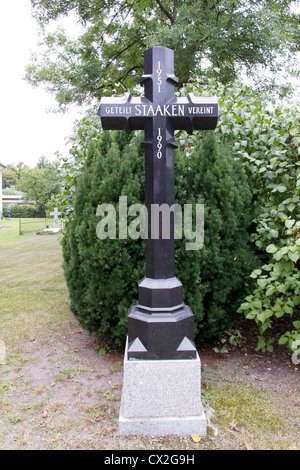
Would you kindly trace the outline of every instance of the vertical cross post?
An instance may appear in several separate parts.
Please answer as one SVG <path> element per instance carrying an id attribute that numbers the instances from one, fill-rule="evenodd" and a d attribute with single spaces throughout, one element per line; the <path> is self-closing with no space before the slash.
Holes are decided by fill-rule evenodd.
<path id="1" fill-rule="evenodd" d="M 128 131 L 143 129 L 145 137 L 142 145 L 145 150 L 145 199 L 148 217 L 148 236 L 146 240 L 146 272 L 138 287 L 138 303 L 130 309 L 128 317 L 128 358 L 149 360 L 162 359 L 195 359 L 197 354 L 194 342 L 194 320 L 192 310 L 182 302 L 182 284 L 175 276 L 174 227 L 174 218 L 170 210 L 170 234 L 166 239 L 163 235 L 162 217 L 155 217 L 154 211 L 165 205 L 171 210 L 174 203 L 174 150 L 177 146 L 174 137 L 174 130 L 181 129 L 190 133 L 197 129 L 215 129 L 220 113 L 217 100 L 213 98 L 199 98 L 190 93 L 187 97 L 179 98 L 174 97 L 174 88 L 177 83 L 177 79 L 174 74 L 174 52 L 166 47 L 154 47 L 144 52 L 144 74 L 141 79 L 144 90 L 144 96 L 136 98 L 128 94 L 120 98 L 101 98 L 99 113 L 103 129 L 122 129 Z"/>

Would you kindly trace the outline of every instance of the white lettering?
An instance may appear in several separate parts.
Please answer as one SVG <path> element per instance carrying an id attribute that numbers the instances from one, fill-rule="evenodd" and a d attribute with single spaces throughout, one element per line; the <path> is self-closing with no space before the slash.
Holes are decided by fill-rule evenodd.
<path id="1" fill-rule="evenodd" d="M 188 110 L 189 114 L 197 114 L 195 115 L 204 114 L 213 114 L 213 110 L 214 110 L 213 106 L 188 106 Z"/>
<path id="2" fill-rule="evenodd" d="M 161 142 L 162 140 L 161 132 L 161 128 L 158 128 L 158 132 L 157 141 L 158 141 L 157 146 L 157 157 L 158 159 L 162 158 L 162 154 L 161 150 L 162 146 Z"/>
<path id="3" fill-rule="evenodd" d="M 202 248 L 204 243 L 204 204 L 196 204 L 196 229 L 197 230 L 193 231 L 193 221 L 192 204 L 184 204 L 184 217 L 185 215 L 184 224 L 184 233 L 186 238 L 194 241 L 187 242 L 185 243 L 186 250 L 198 250 Z"/>
<path id="4" fill-rule="evenodd" d="M 179 117 L 180 115 L 184 116 L 184 105 L 178 105 L 178 113 Z"/>
<path id="5" fill-rule="evenodd" d="M 108 105 L 105 109 L 106 114 L 117 115 L 131 114 L 132 110 L 132 107 L 130 106 L 112 106 L 108 107 Z"/>
<path id="6" fill-rule="evenodd" d="M 102 204 L 97 206 L 96 215 L 102 217 L 96 227 L 96 233 L 98 238 L 102 240 L 117 238 L 117 222 L 118 224 L 118 239 L 125 239 L 130 238 L 136 240 L 139 238 L 147 240 L 149 235 L 152 239 L 171 239 L 174 235 L 174 239 L 182 239 L 183 233 L 183 213 L 180 205 L 176 204 L 170 206 L 166 203 L 162 204 L 151 204 L 151 223 L 148 219 L 148 211 L 146 207 L 141 204 L 135 204 L 127 208 L 127 196 L 119 196 L 118 223 L 116 216 L 116 208 L 110 204 Z M 190 241 L 185 244 L 186 250 L 198 250 L 203 247 L 204 239 L 204 204 L 196 204 L 196 213 L 192 204 L 184 204 L 184 237 Z M 5 352 L 5 345 L 0 343 L 0 365 L 4 358 Z M 300 349 L 299 347 L 294 356 L 294 361 L 298 361 L 296 354 L 300 355 Z M 151 224 L 151 233 L 148 233 L 148 227 L 150 230 L 149 221 Z M 128 227 L 128 217 L 130 218 Z"/>
<path id="7" fill-rule="evenodd" d="M 154 114 L 153 106 L 151 105 L 150 104 L 147 114 L 148 117 L 150 113 L 152 116 L 156 114 Z"/>
<path id="8" fill-rule="evenodd" d="M 181 206 L 178 204 L 174 204 L 171 206 L 165 203 L 161 204 L 151 204 L 151 239 L 171 239 L 171 225 L 174 231 L 174 218 L 176 224 L 182 227 L 182 215 Z M 171 222 L 171 212 L 173 212 L 173 225 Z M 160 220 L 160 213 L 162 214 L 161 221 Z M 181 239 L 182 232 L 179 237 Z M 176 231 L 174 232 L 178 235 Z"/>
<path id="9" fill-rule="evenodd" d="M 120 196 L 119 199 L 119 239 L 127 239 L 127 196 Z"/>
<path id="10" fill-rule="evenodd" d="M 160 105 L 158 105 L 156 109 L 155 117 L 159 112 L 161 116 L 165 115 L 163 113 Z"/>
<path id="11" fill-rule="evenodd" d="M 161 65 L 159 60 L 158 62 L 158 66 L 157 70 L 158 78 L 158 84 L 157 82 L 158 88 L 158 93 L 162 92 L 161 91 L 161 87 L 162 81 L 160 76 L 162 72 L 161 67 L 160 69 Z"/>
<path id="12" fill-rule="evenodd" d="M 139 204 L 134 204 L 128 208 L 128 217 L 136 216 L 138 212 L 140 214 L 130 222 L 128 229 L 128 234 L 131 239 L 136 240 L 139 238 L 144 239 L 148 239 L 148 211 L 145 205 Z"/>
<path id="13" fill-rule="evenodd" d="M 97 207 L 96 214 L 98 216 L 104 216 L 107 212 L 107 215 L 97 224 L 96 231 L 97 237 L 102 240 L 107 238 L 112 239 L 116 239 L 116 212 L 114 206 L 110 204 L 106 203 L 101 205 Z"/>
<path id="14" fill-rule="evenodd" d="M 106 106 L 105 111 L 106 115 L 119 116 L 129 115 L 140 116 L 152 116 L 154 117 L 158 115 L 163 116 L 185 116 L 185 105 L 181 104 L 170 104 L 158 105 L 155 107 L 151 104 L 137 104 L 133 106 Z M 213 114 L 214 110 L 214 106 L 187 106 L 188 114 L 193 115 L 198 115 Z"/>
<path id="15" fill-rule="evenodd" d="M 135 468 L 137 464 L 138 460 L 139 457 L 134 457 L 128 456 L 130 457 L 122 456 L 120 457 L 113 454 L 111 454 L 111 457 L 107 456 L 106 458 L 105 456 L 104 463 L 106 465 L 129 465 L 133 468 Z"/>
<path id="16" fill-rule="evenodd" d="M 164 105 L 164 114 L 162 115 L 166 116 L 169 115 L 167 116 L 171 116 L 170 111 L 169 113 L 168 109 L 170 105 Z"/>
<path id="17" fill-rule="evenodd" d="M 138 113 L 136 114 L 137 116 L 141 115 L 141 112 L 140 105 L 135 105 L 135 111 Z"/>

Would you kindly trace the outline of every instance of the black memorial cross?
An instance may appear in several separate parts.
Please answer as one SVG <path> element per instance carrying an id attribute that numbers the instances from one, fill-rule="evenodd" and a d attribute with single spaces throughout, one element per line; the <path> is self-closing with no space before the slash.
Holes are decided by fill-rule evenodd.
<path id="1" fill-rule="evenodd" d="M 144 97 L 132 97 L 129 93 L 120 98 L 101 98 L 99 113 L 103 130 L 121 129 L 129 132 L 136 130 L 144 130 L 145 138 L 142 145 L 145 150 L 145 202 L 148 216 L 146 244 L 146 275 L 138 285 L 138 304 L 130 309 L 128 319 L 128 359 L 195 359 L 197 354 L 194 344 L 194 320 L 192 310 L 182 302 L 182 284 L 175 276 L 174 233 L 174 218 L 170 216 L 170 237 L 162 236 L 162 219 L 152 217 L 152 207 L 161 207 L 165 203 L 170 209 L 174 203 L 174 150 L 177 146 L 174 136 L 174 130 L 185 130 L 190 133 L 198 129 L 215 129 L 220 113 L 216 98 L 200 98 L 190 94 L 186 97 L 174 98 L 174 88 L 177 83 L 177 79 L 174 74 L 174 52 L 166 47 L 154 47 L 144 52 L 144 74 L 141 79 L 144 89 Z"/>

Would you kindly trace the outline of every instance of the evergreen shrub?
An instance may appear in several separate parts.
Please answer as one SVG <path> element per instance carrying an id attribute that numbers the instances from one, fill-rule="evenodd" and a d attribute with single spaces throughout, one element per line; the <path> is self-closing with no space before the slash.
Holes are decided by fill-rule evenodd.
<path id="1" fill-rule="evenodd" d="M 252 197 L 244 170 L 239 160 L 234 159 L 229 148 L 223 143 L 219 145 L 213 132 L 206 132 L 203 139 L 199 139 L 191 156 L 187 157 L 185 151 L 178 152 L 176 156 L 176 172 L 177 202 L 181 204 L 188 202 L 204 204 L 204 247 L 198 251 L 185 251 L 183 243 L 177 243 L 176 260 L 178 275 L 184 286 L 184 301 L 192 308 L 195 318 L 195 332 L 198 339 L 220 337 L 225 330 L 231 326 L 233 318 L 244 294 L 249 288 L 248 277 L 254 267 L 258 265 L 258 261 L 249 241 L 249 229 L 252 218 Z"/>
<path id="2" fill-rule="evenodd" d="M 127 318 L 129 307 L 137 302 L 137 284 L 145 274 L 145 242 L 141 240 L 124 240 L 116 239 L 98 240 L 95 230 L 100 219 L 96 214 L 98 205 L 105 203 L 115 204 L 117 215 L 119 196 L 127 196 L 127 207 L 135 203 L 144 203 L 144 153 L 140 146 L 142 135 L 128 136 L 121 132 L 103 132 L 100 140 L 90 143 L 87 154 L 85 168 L 77 181 L 77 189 L 73 199 L 73 211 L 66 224 L 63 242 L 64 270 L 71 301 L 71 309 L 85 329 L 118 345 L 123 345 L 127 334 Z M 176 276 L 182 281 L 184 288 L 184 300 L 192 309 L 195 316 L 195 331 L 197 340 L 221 335 L 230 324 L 236 310 L 245 294 L 245 280 L 258 263 L 248 243 L 249 237 L 247 230 L 251 219 L 251 195 L 244 172 L 239 162 L 233 159 L 227 148 L 219 149 L 213 132 L 199 133 L 199 143 L 190 156 L 181 151 L 176 151 L 176 202 L 183 206 L 188 203 L 203 203 L 205 207 L 205 224 L 204 247 L 197 251 L 186 251 L 184 239 L 176 241 Z"/>

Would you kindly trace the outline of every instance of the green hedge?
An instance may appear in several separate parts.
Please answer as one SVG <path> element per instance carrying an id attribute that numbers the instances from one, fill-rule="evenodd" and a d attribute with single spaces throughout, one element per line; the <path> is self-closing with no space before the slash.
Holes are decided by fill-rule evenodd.
<path id="1" fill-rule="evenodd" d="M 45 211 L 43 208 L 32 205 L 26 204 L 18 205 L 20 204 L 15 204 L 11 206 L 10 207 L 10 217 L 13 218 L 36 218 L 45 217 Z M 7 213 L 7 204 L 3 204 L 3 216 L 6 217 Z"/>

